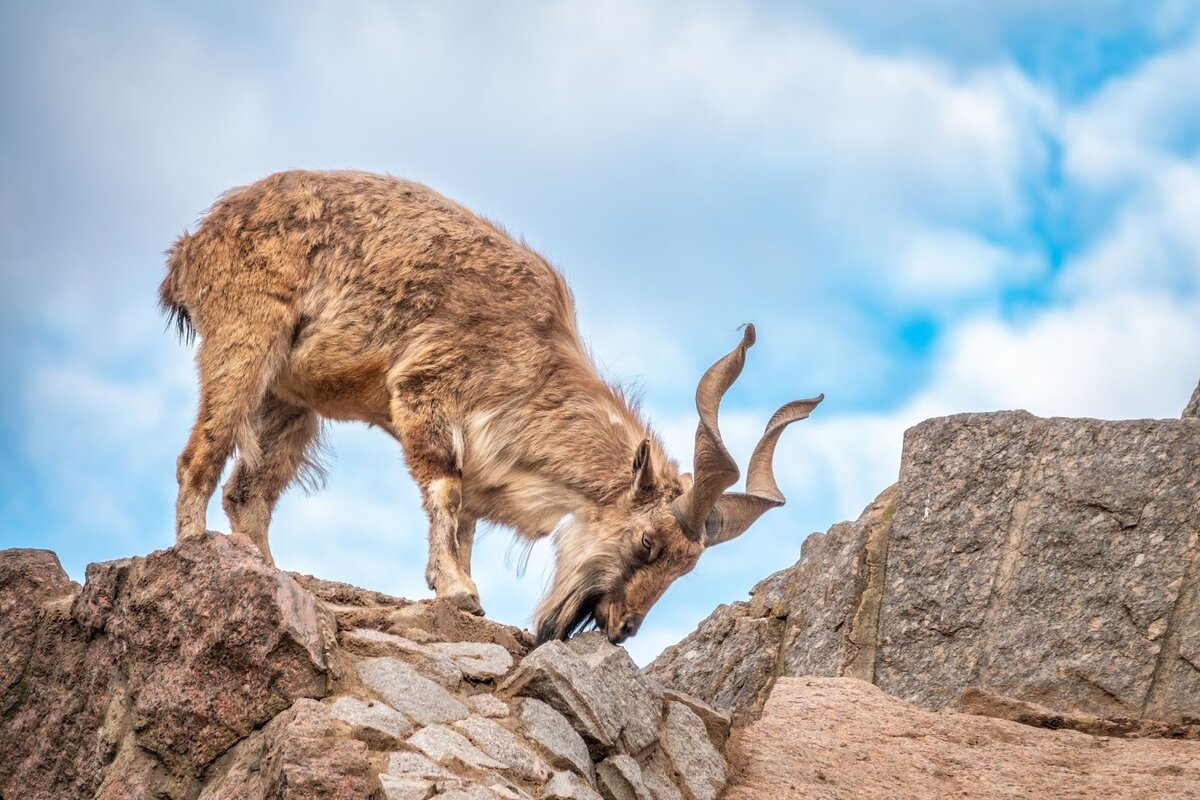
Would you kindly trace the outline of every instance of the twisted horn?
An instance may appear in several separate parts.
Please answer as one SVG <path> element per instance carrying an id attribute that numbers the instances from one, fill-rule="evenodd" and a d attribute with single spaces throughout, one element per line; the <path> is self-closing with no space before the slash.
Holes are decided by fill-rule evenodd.
<path id="1" fill-rule="evenodd" d="M 756 336 L 754 325 L 746 324 L 741 342 L 736 348 L 711 366 L 700 379 L 696 393 L 696 405 L 700 420 L 696 431 L 694 458 L 694 482 L 692 487 L 672 503 L 672 510 L 688 536 L 698 541 L 703 541 L 705 521 L 717 500 L 727 488 L 737 482 L 739 475 L 738 467 L 721 440 L 718 424 L 718 407 L 723 396 L 739 375 L 744 365 L 746 350 L 754 344 Z"/>
<path id="2" fill-rule="evenodd" d="M 795 401 L 782 407 L 773 415 L 751 457 L 745 493 L 725 493 L 717 499 L 705 523 L 705 546 L 710 547 L 732 539 L 743 533 L 766 511 L 784 505 L 785 500 L 774 478 L 772 461 L 776 445 L 782 431 L 791 423 L 807 418 L 815 407 L 825 398 L 821 394 L 814 398 Z"/>

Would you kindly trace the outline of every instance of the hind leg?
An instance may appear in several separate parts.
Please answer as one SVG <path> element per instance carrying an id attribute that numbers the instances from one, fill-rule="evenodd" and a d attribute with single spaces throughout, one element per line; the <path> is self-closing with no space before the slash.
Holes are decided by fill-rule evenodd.
<path id="1" fill-rule="evenodd" d="M 274 564 L 268 542 L 268 530 L 274 507 L 279 497 L 303 470 L 320 476 L 320 468 L 310 455 L 317 440 L 320 425 L 317 415 L 309 409 L 285 402 L 269 392 L 251 420 L 252 435 L 256 437 L 260 454 L 256 464 L 243 457 L 239 458 L 223 489 L 223 507 L 230 521 L 232 531 L 246 535 L 254 542 L 268 563 Z"/>
<path id="2" fill-rule="evenodd" d="M 236 444 L 240 447 L 243 457 L 252 462 L 257 460 L 257 443 L 250 433 L 251 412 L 259 406 L 271 373 L 274 346 L 264 337 L 256 338 L 252 331 L 238 331 L 239 336 L 214 336 L 202 342 L 197 358 L 200 378 L 200 399 L 197 420 L 177 464 L 178 495 L 176 510 L 176 541 L 202 536 L 206 528 L 206 508 L 224 467 Z"/>

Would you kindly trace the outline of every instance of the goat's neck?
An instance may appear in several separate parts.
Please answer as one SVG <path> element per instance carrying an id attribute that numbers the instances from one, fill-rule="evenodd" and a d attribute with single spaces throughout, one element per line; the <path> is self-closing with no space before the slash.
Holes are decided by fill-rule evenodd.
<path id="1" fill-rule="evenodd" d="M 640 441 L 648 435 L 644 426 L 618 395 L 598 379 L 573 378 L 550 381 L 537 398 L 508 413 L 479 413 L 465 425 L 464 491 L 482 498 L 482 515 L 516 528 L 525 537 L 536 538 L 550 532 L 565 515 L 586 516 L 592 508 L 613 502 L 630 487 L 632 458 Z"/>

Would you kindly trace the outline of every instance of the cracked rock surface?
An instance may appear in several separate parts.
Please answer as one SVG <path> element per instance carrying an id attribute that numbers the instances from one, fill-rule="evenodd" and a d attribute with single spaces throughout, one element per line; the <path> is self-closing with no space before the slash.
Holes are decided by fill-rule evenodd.
<path id="1" fill-rule="evenodd" d="M 1035 417 L 1022 411 L 933 418 L 907 431 L 898 484 L 884 492 L 856 522 L 839 524 L 803 543 L 801 561 L 756 585 L 748 601 L 720 607 L 681 643 L 667 649 L 646 671 L 664 683 L 741 714 L 756 714 L 779 676 L 819 675 L 856 677 L 874 683 L 888 693 L 929 708 L 941 708 L 971 686 L 1063 712 L 1184 723 L 1200 720 L 1200 419 L 1108 421 Z"/>
<path id="2" fill-rule="evenodd" d="M 288 798 L 360 798 L 369 800 L 608 798 L 631 787 L 650 800 L 688 798 L 691 785 L 710 798 L 725 787 L 727 716 L 692 697 L 666 692 L 598 633 L 533 650 L 528 633 L 465 614 L 439 601 L 413 602 L 270 568 L 244 538 L 211 534 L 148 556 L 89 566 L 83 588 L 68 580 L 53 552 L 33 550 L 0 550 L 0 795 L 3 800 L 162 798 L 173 800 L 262 800 Z M 619 764 L 621 781 L 605 782 L 599 764 Z"/>

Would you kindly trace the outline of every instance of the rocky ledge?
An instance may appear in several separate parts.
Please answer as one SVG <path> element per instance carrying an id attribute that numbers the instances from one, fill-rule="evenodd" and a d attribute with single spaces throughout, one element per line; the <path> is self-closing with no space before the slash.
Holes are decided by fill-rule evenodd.
<path id="1" fill-rule="evenodd" d="M 783 678 L 775 684 L 761 718 L 736 734 L 732 754 L 739 767 L 725 800 L 891 800 L 895 798 L 962 798 L 1008 800 L 1015 798 L 1129 798 L 1200 798 L 1200 743 L 1157 738 L 1132 739 L 1090 735 L 1072 730 L 1051 730 L 949 710 L 932 712 L 889 696 L 876 687 L 854 678 Z"/>
<path id="2" fill-rule="evenodd" d="M 871 682 L 889 694 L 928 708 L 942 708 L 971 688 L 1050 708 L 1066 724 L 1079 713 L 1109 719 L 1109 729 L 1187 731 L 1200 722 L 1200 419 L 1105 421 L 1085 419 L 1041 419 L 1023 412 L 961 415 L 929 420 L 906 432 L 899 483 L 881 494 L 856 522 L 840 524 L 805 541 L 799 562 L 756 585 L 749 601 L 720 607 L 682 642 L 668 649 L 646 670 L 666 684 L 748 717 L 759 711 L 780 676 L 847 676 Z"/>
<path id="3" fill-rule="evenodd" d="M 532 650 L 527 633 L 467 615 L 439 602 L 412 602 L 273 569 L 246 540 L 214 534 L 148 556 L 89 566 L 83 588 L 68 579 L 53 552 L 34 550 L 0 550 L 0 785 L 0 800 L 156 798 L 184 799 L 361 798 L 396 800 L 516 798 L 638 800 L 715 800 L 725 787 L 729 715 L 643 675 L 624 652 L 596 633 Z"/>

